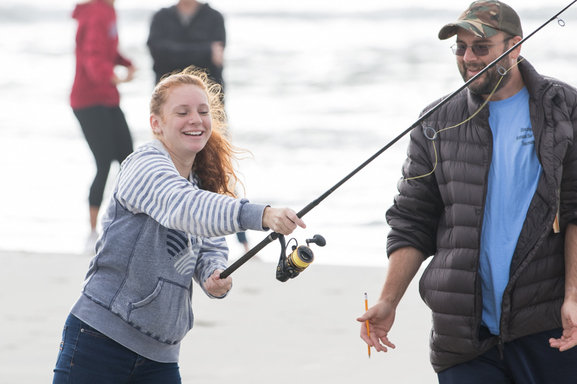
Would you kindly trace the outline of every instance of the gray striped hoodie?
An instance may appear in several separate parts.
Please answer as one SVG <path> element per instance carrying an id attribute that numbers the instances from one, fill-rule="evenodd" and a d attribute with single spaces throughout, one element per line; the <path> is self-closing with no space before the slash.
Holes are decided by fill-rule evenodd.
<path id="1" fill-rule="evenodd" d="M 124 161 L 114 187 L 109 205 L 102 220 L 103 231 L 96 245 L 96 255 L 91 262 L 78 300 L 71 310 L 72 314 L 117 342 L 144 357 L 161 362 L 177 362 L 181 340 L 193 326 L 191 300 L 193 279 L 205 290 L 202 283 L 217 269 L 226 269 L 228 250 L 224 236 L 248 229 L 262 230 L 262 215 L 266 206 L 201 190 L 192 176 L 187 180 L 180 176 L 162 142 L 154 140 L 139 148 Z"/>

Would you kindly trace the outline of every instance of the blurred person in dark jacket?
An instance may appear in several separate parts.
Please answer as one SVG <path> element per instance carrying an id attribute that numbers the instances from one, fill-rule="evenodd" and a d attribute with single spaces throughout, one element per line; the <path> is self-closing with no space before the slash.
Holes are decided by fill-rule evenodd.
<path id="1" fill-rule="evenodd" d="M 224 50 L 226 43 L 226 34 L 223 16 L 207 4 L 192 0 L 179 0 L 177 4 L 167 8 L 163 8 L 154 15 L 151 23 L 149 37 L 147 43 L 154 63 L 153 68 L 156 75 L 156 83 L 158 83 L 163 75 L 171 73 L 176 70 L 182 70 L 192 65 L 207 70 L 209 77 L 224 87 L 223 76 Z"/>

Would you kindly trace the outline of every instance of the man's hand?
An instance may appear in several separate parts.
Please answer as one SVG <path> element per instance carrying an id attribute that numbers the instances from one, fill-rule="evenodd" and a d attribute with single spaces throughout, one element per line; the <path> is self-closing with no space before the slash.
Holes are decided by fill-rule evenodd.
<path id="1" fill-rule="evenodd" d="M 412 280 L 418 271 L 424 259 L 422 252 L 412 247 L 406 247 L 395 250 L 389 257 L 389 262 L 387 276 L 380 298 L 375 305 L 368 309 L 363 316 L 356 319 L 361 323 L 361 338 L 370 346 L 374 347 L 377 352 L 383 351 L 388 352 L 387 347 L 395 349 L 395 345 L 388 340 L 388 334 L 394 322 L 396 313 L 396 309 L 401 299 Z M 370 333 L 370 338 L 367 333 L 366 324 L 367 319 L 369 321 Z"/>
<path id="2" fill-rule="evenodd" d="M 557 348 L 562 352 L 572 348 L 577 344 L 577 303 L 572 300 L 565 299 L 565 301 L 562 307 L 561 312 L 563 328 L 563 335 L 558 339 L 551 338 L 549 341 L 551 347 Z"/>
<path id="3" fill-rule="evenodd" d="M 572 348 L 577 344 L 577 226 L 571 223 L 567 225 L 565 236 L 565 297 L 561 312 L 563 331 L 561 338 L 557 339 L 550 339 L 550 346 L 558 349 L 562 352 Z"/>
<path id="4" fill-rule="evenodd" d="M 377 352 L 381 351 L 386 352 L 388 351 L 387 347 L 394 349 L 395 345 L 388 339 L 388 334 L 394 322 L 396 312 L 393 306 L 383 301 L 379 301 L 361 316 L 356 320 L 362 323 L 361 328 L 361 338 L 370 346 L 374 347 Z M 369 321 L 370 335 L 370 339 L 367 333 L 366 324 L 367 319 Z"/>

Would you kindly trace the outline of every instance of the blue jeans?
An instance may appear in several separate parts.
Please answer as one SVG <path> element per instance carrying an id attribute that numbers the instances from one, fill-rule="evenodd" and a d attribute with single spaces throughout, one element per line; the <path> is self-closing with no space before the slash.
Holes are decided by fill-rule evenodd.
<path id="1" fill-rule="evenodd" d="M 161 363 L 149 360 L 122 346 L 72 315 L 69 315 L 64 327 L 62 339 L 54 373 L 53 384 L 130 384 L 134 383 L 143 384 L 181 384 L 179 368 L 177 363 Z"/>
<path id="2" fill-rule="evenodd" d="M 438 374 L 439 384 L 484 384 L 488 383 L 495 384 L 540 384 L 544 383 L 565 384 L 575 384 L 577 380 L 577 346 L 562 353 L 558 349 L 550 347 L 549 338 L 559 338 L 562 333 L 562 328 L 522 337 L 504 344 L 502 357 L 497 345 L 482 355 L 470 361 L 452 367 Z M 488 334 L 488 330 L 482 329 L 482 333 Z"/>

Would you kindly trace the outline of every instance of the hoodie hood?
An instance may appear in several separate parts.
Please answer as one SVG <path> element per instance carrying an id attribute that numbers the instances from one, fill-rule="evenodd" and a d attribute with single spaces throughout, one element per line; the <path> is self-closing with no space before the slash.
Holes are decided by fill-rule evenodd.
<path id="1" fill-rule="evenodd" d="M 104 7 L 113 8 L 112 6 L 103 0 L 93 0 L 91 1 L 77 4 L 73 12 L 72 17 L 77 20 L 82 20 L 87 18 L 94 11 L 93 7 Z"/>

